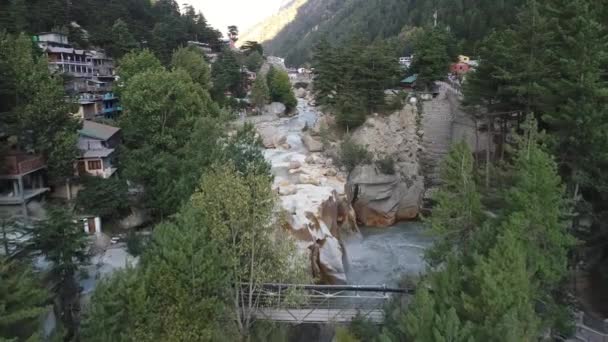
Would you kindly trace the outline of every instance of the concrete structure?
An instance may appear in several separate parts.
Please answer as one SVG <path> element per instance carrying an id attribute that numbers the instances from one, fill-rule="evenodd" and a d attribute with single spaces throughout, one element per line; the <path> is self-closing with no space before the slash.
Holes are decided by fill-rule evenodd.
<path id="1" fill-rule="evenodd" d="M 105 178 L 111 177 L 117 170 L 115 166 L 115 150 L 120 142 L 120 130 L 121 129 L 87 120 L 83 123 L 83 127 L 79 132 L 79 136 L 78 147 L 81 152 L 81 156 L 78 160 L 77 169 L 79 175 L 90 175 Z"/>
<path id="2" fill-rule="evenodd" d="M 4 162 L 5 168 L 0 174 L 0 206 L 21 206 L 23 214 L 27 216 L 27 203 L 31 200 L 40 197 L 50 190 L 46 185 L 46 170 L 47 166 L 42 156 L 29 154 L 22 152 L 10 152 L 6 157 Z"/>
<path id="3" fill-rule="evenodd" d="M 399 59 L 399 63 L 404 69 L 408 69 L 411 65 L 413 60 L 413 56 L 407 56 L 405 57 L 400 57 Z"/>

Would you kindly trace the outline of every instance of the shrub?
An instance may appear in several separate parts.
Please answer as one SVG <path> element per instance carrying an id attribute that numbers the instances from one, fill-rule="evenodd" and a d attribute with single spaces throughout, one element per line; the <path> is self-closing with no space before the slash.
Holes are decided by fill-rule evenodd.
<path id="1" fill-rule="evenodd" d="M 384 174 L 390 175 L 394 175 L 395 173 L 395 163 L 394 159 L 390 156 L 384 156 L 376 161 L 376 165 L 380 171 Z"/>
<path id="2" fill-rule="evenodd" d="M 340 149 L 340 153 L 339 158 L 341 165 L 345 166 L 349 172 L 353 170 L 356 166 L 366 164 L 370 164 L 372 161 L 372 156 L 365 146 L 359 145 L 352 141 L 352 140 L 348 135 L 341 144 Z"/>

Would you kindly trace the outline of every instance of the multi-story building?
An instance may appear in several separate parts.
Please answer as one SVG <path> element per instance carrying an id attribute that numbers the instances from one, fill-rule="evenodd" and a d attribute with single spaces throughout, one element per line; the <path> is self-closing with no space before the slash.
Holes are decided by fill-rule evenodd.
<path id="1" fill-rule="evenodd" d="M 5 206 L 21 208 L 23 215 L 28 215 L 27 208 L 27 203 L 32 200 L 42 196 L 50 190 L 46 185 L 47 180 L 46 173 L 47 164 L 41 156 L 30 154 L 20 151 L 10 151 L 2 163 L 3 167 L 0 173 L 0 206 Z"/>
<path id="2" fill-rule="evenodd" d="M 70 45 L 67 36 L 61 33 L 48 32 L 37 35 L 34 39 L 48 58 L 49 69 L 54 72 L 59 72 L 71 76 L 65 90 L 78 98 L 79 109 L 77 115 L 84 119 L 89 120 L 98 117 L 114 118 L 122 110 L 118 103 L 118 98 L 111 92 L 115 78 L 115 68 L 113 59 L 100 50 L 85 50 L 77 49 Z"/>

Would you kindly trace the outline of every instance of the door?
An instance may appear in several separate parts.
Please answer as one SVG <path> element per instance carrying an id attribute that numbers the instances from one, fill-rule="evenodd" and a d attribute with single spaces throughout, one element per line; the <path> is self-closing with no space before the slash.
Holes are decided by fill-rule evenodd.
<path id="1" fill-rule="evenodd" d="M 87 219 L 88 227 L 88 231 L 91 235 L 92 234 L 96 233 L 95 219 L 93 218 L 89 218 Z"/>

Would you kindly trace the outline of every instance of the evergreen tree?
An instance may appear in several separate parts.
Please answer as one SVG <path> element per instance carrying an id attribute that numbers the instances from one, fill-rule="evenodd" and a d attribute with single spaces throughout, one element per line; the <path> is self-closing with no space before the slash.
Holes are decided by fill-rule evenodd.
<path id="1" fill-rule="evenodd" d="M 510 30 L 492 32 L 481 44 L 479 57 L 480 63 L 476 70 L 468 75 L 464 87 L 465 105 L 472 106 L 482 106 L 490 112 L 501 111 L 508 111 L 518 108 L 519 104 L 515 101 L 515 93 L 510 89 L 512 86 L 508 73 L 517 67 L 518 59 L 515 55 L 514 48 L 515 32 Z"/>
<path id="2" fill-rule="evenodd" d="M 279 102 L 284 103 L 288 111 L 293 110 L 297 105 L 297 100 L 293 92 L 289 78 L 288 74 L 281 70 L 271 67 L 270 71 L 269 71 L 267 76 L 268 82 L 268 86 L 270 93 L 270 98 L 272 102 Z"/>
<path id="3" fill-rule="evenodd" d="M 143 202 L 156 214 L 162 216 L 174 213 L 189 195 L 181 193 L 174 185 L 176 178 L 180 173 L 182 162 L 182 149 L 187 143 L 196 120 L 201 117 L 217 115 L 217 108 L 212 104 L 208 94 L 201 86 L 195 83 L 185 71 L 179 69 L 171 72 L 163 71 L 148 71 L 136 75 L 128 81 L 123 93 L 122 102 L 125 109 L 119 120 L 124 139 L 121 152 L 121 167 L 123 174 L 127 179 L 143 186 L 145 189 Z"/>
<path id="4" fill-rule="evenodd" d="M 107 179 L 89 176 L 84 178 L 82 185 L 85 187 L 79 191 L 76 201 L 76 207 L 80 212 L 97 216 L 104 218 L 119 218 L 128 211 L 129 207 L 128 198 L 128 189 L 125 181 L 117 177 Z"/>
<path id="5" fill-rule="evenodd" d="M 38 223 L 33 232 L 33 248 L 35 252 L 45 257 L 51 264 L 48 274 L 48 281 L 55 297 L 56 310 L 66 332 L 64 338 L 70 340 L 76 336 L 78 329 L 78 314 L 80 310 L 79 295 L 80 290 L 76 277 L 77 273 L 81 266 L 87 263 L 89 258 L 86 251 L 88 246 L 87 238 L 81 227 L 66 210 L 58 208 L 49 208 L 47 212 L 48 218 Z"/>
<path id="6" fill-rule="evenodd" d="M 253 85 L 250 97 L 252 105 L 254 105 L 259 111 L 263 110 L 264 106 L 268 103 L 270 99 L 270 95 L 269 90 L 265 77 L 258 77 L 255 81 Z"/>
<path id="7" fill-rule="evenodd" d="M 256 41 L 247 41 L 242 45 L 240 49 L 245 52 L 246 55 L 248 56 L 252 54 L 257 52 L 260 56 L 264 56 L 264 49 L 262 45 Z"/>
<path id="8" fill-rule="evenodd" d="M 313 61 L 312 66 L 314 70 L 314 91 L 315 97 L 320 104 L 328 105 L 333 103 L 333 94 L 340 79 L 340 68 L 336 60 L 336 52 L 325 37 L 318 42 L 313 51 Z"/>
<path id="9" fill-rule="evenodd" d="M 173 53 L 171 63 L 171 67 L 175 70 L 180 68 L 187 72 L 192 77 L 193 81 L 201 86 L 204 90 L 209 90 L 211 86 L 210 73 L 210 69 L 203 56 L 199 51 L 189 48 L 180 48 Z"/>
<path id="10" fill-rule="evenodd" d="M 137 42 L 133 36 L 130 32 L 128 27 L 126 23 L 121 19 L 117 19 L 113 25 L 111 31 L 112 41 L 112 45 L 107 47 L 108 52 L 112 58 L 118 59 L 120 58 L 129 52 L 137 48 L 138 46 Z"/>
<path id="11" fill-rule="evenodd" d="M 141 51 L 135 51 L 128 53 L 118 61 L 118 73 L 122 87 L 116 88 L 119 90 L 127 86 L 128 81 L 135 76 L 146 71 L 160 71 L 164 69 L 159 61 L 150 50 L 145 49 Z"/>
<path id="12" fill-rule="evenodd" d="M 477 340 L 514 342 L 521 341 L 537 341 L 539 332 L 539 321 L 534 310 L 534 284 L 527 269 L 526 252 L 517 233 L 518 225 L 510 227 L 504 227 L 504 235 L 498 239 L 496 246 L 492 249 L 487 257 L 477 257 L 469 279 L 470 289 L 463 296 L 463 306 L 466 312 L 466 316 L 474 322 L 473 330 Z"/>
<path id="13" fill-rule="evenodd" d="M 264 60 L 262 56 L 259 52 L 255 51 L 254 51 L 248 55 L 245 59 L 245 65 L 250 71 L 254 72 L 258 72 L 264 63 Z"/>
<path id="14" fill-rule="evenodd" d="M 229 91 L 234 95 L 238 96 L 243 92 L 241 88 L 241 66 L 238 60 L 236 53 L 228 49 L 224 49 L 217 60 L 213 65 L 212 70 L 213 90 L 214 98 L 219 99 L 223 98 L 224 92 Z"/>
<path id="15" fill-rule="evenodd" d="M 528 121 L 525 132 L 518 143 L 518 148 L 513 166 L 514 182 L 511 188 L 506 192 L 505 219 L 506 224 L 517 227 L 516 236 L 520 236 L 527 255 L 527 264 L 531 275 L 539 288 L 545 291 L 556 289 L 567 272 L 568 250 L 573 245 L 574 241 L 567 229 L 567 225 L 561 217 L 569 210 L 564 198 L 564 189 L 557 171 L 557 166 L 551 156 L 540 147 L 536 124 L 532 121 Z"/>
<path id="16" fill-rule="evenodd" d="M 448 34 L 443 30 L 439 28 L 427 29 L 417 34 L 414 40 L 414 59 L 411 68 L 418 76 L 417 83 L 423 86 L 426 90 L 430 90 L 434 86 L 434 82 L 445 78 L 448 71 L 450 61 L 450 57 L 448 53 Z"/>
<path id="17" fill-rule="evenodd" d="M 11 261 L 4 257 L 0 257 L 0 339 L 9 341 L 18 340 L 40 340 L 39 324 L 41 316 L 48 310 L 47 303 L 47 293 L 42 287 L 40 281 L 29 266 L 13 261 Z"/>
<path id="18" fill-rule="evenodd" d="M 473 175 L 474 167 L 473 156 L 466 143 L 462 142 L 453 147 L 445 160 L 441 170 L 441 178 L 443 183 L 435 197 L 437 204 L 428 223 L 434 235 L 438 238 L 434 245 L 427 253 L 428 260 L 433 265 L 439 265 L 451 255 L 466 252 L 473 236 L 484 220 L 483 209 L 475 180 Z"/>
<path id="19" fill-rule="evenodd" d="M 19 140 L 19 146 L 23 149 L 31 149 L 47 158 L 51 178 L 62 179 L 73 175 L 73 162 L 78 155 L 76 144 L 77 139 L 76 132 L 79 126 L 79 122 L 71 113 L 75 112 L 73 105 L 66 101 L 62 82 L 60 78 L 50 74 L 45 58 L 37 55 L 32 46 L 31 40 L 24 35 L 13 36 L 0 32 L 0 60 L 7 61 L 2 68 L 7 77 L 4 92 L 7 102 L 3 105 L 9 112 L 5 122 L 9 122 L 8 133 L 16 136 Z"/>

